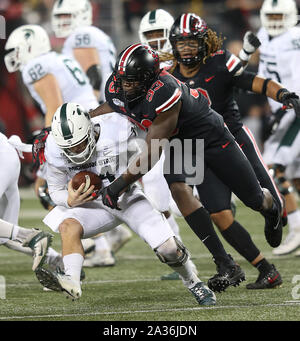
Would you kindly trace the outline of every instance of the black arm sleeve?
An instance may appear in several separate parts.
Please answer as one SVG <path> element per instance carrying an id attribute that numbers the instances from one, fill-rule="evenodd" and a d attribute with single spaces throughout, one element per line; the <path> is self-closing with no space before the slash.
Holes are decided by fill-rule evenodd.
<path id="1" fill-rule="evenodd" d="M 245 90 L 252 91 L 252 87 L 253 81 L 256 75 L 255 73 L 251 72 L 245 70 L 241 75 L 237 76 L 232 79 L 233 85 L 237 87 Z"/>
<path id="2" fill-rule="evenodd" d="M 100 90 L 100 88 L 102 81 L 102 75 L 100 65 L 96 64 L 91 66 L 90 66 L 88 70 L 86 72 L 87 75 L 94 90 Z"/>

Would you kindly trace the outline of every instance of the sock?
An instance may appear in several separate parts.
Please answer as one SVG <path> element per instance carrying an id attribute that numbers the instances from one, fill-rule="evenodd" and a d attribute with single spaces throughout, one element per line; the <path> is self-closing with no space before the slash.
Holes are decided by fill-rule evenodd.
<path id="1" fill-rule="evenodd" d="M 106 250 L 110 250 L 110 245 L 109 245 L 107 240 L 105 236 L 106 235 L 101 235 L 98 237 L 94 238 L 95 246 L 95 251 Z"/>
<path id="2" fill-rule="evenodd" d="M 80 276 L 83 263 L 84 259 L 82 255 L 78 253 L 73 253 L 63 257 L 63 261 L 65 270 L 65 274 L 71 276 L 71 278 L 75 280 L 76 281 L 80 282 Z"/>
<path id="3" fill-rule="evenodd" d="M 203 206 L 184 218 L 188 224 L 194 232 L 212 254 L 215 260 L 220 260 L 224 261 L 228 260 L 228 262 L 232 263 L 215 231 L 211 220 L 208 212 L 207 212 Z"/>
<path id="4" fill-rule="evenodd" d="M 256 264 L 255 265 L 255 266 L 261 274 L 263 274 L 268 273 L 271 269 L 272 267 L 270 263 L 269 263 L 265 258 L 263 259 Z"/>
<path id="5" fill-rule="evenodd" d="M 171 213 L 169 217 L 167 220 L 175 235 L 180 241 L 181 239 L 179 235 L 179 227 L 175 219 Z"/>
<path id="6" fill-rule="evenodd" d="M 236 221 L 234 221 L 227 229 L 221 232 L 224 238 L 230 245 L 250 263 L 260 254 L 260 252 L 255 245 L 252 240 L 250 235 L 247 230 Z"/>
<path id="7" fill-rule="evenodd" d="M 300 231 L 300 210 L 296 209 L 298 210 L 292 212 L 288 214 L 288 218 L 289 230 L 292 231 L 296 231 L 294 230 Z"/>

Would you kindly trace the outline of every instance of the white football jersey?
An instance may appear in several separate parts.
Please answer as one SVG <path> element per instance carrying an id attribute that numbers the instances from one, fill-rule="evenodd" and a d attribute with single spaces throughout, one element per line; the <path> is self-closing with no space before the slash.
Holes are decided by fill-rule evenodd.
<path id="1" fill-rule="evenodd" d="M 74 57 L 73 49 L 80 48 L 96 48 L 98 51 L 102 75 L 102 82 L 100 90 L 100 100 L 105 102 L 105 84 L 107 80 L 113 71 L 115 65 L 116 59 L 116 49 L 110 37 L 100 29 L 94 26 L 85 26 L 76 28 L 73 32 L 65 41 L 62 51 L 62 53 Z"/>
<path id="2" fill-rule="evenodd" d="M 46 111 L 46 107 L 43 101 L 39 95 L 35 90 L 33 84 L 48 74 L 53 74 L 58 82 L 64 102 L 74 102 L 82 105 L 87 110 L 93 109 L 97 107 L 98 103 L 88 79 L 78 63 L 78 62 L 69 56 L 63 55 L 52 51 L 41 55 L 29 61 L 22 70 L 22 74 L 23 80 L 31 95 L 39 104 L 44 114 Z"/>
<path id="3" fill-rule="evenodd" d="M 264 28 L 260 29 L 257 35 L 262 45 L 259 47 L 260 57 L 259 69 L 258 74 L 266 78 L 270 78 L 280 83 L 291 92 L 294 92 L 300 95 L 300 84 L 299 80 L 300 76 L 300 70 L 299 66 L 300 58 L 300 27 L 293 27 L 283 34 L 270 38 L 267 32 Z M 268 99 L 273 112 L 283 105 L 271 99 Z"/>
<path id="4" fill-rule="evenodd" d="M 129 159 L 139 151 L 139 148 L 135 141 L 136 134 L 134 125 L 121 115 L 116 113 L 91 118 L 96 130 L 98 125 L 100 133 L 96 146 L 96 151 L 86 163 L 79 165 L 72 163 L 62 152 L 55 142 L 51 132 L 46 142 L 45 154 L 47 161 L 47 174 L 46 178 L 52 200 L 58 205 L 66 206 L 66 202 L 68 195 L 66 188 L 69 180 L 73 178 L 75 174 L 81 171 L 91 171 L 101 176 L 104 187 L 108 185 L 127 169 Z"/>

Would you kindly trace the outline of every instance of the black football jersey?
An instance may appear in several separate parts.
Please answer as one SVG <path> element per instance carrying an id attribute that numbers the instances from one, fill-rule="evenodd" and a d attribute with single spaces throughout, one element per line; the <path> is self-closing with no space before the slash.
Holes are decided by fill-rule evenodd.
<path id="1" fill-rule="evenodd" d="M 121 92 L 117 93 L 115 90 L 113 74 L 111 75 L 106 84 L 106 100 L 113 110 L 121 114 L 125 115 L 142 129 L 146 130 L 150 126 L 157 116 L 168 110 L 180 100 L 182 104 L 180 111 L 176 129 L 173 133 L 173 136 L 181 139 L 188 139 L 203 138 L 206 144 L 214 136 L 223 134 L 224 128 L 224 122 L 222 117 L 209 107 L 207 98 L 202 93 L 195 89 L 191 89 L 166 71 L 162 70 L 159 75 L 150 88 L 145 98 L 136 104 L 133 108 L 129 108 Z M 213 130 L 217 133 L 212 133 Z"/>
<path id="2" fill-rule="evenodd" d="M 234 99 L 233 93 L 235 84 L 238 79 L 237 73 L 241 70 L 242 66 L 241 62 L 237 57 L 226 50 L 220 50 L 207 59 L 206 63 L 202 65 L 197 74 L 191 78 L 186 78 L 180 74 L 178 65 L 173 72 L 174 76 L 192 88 L 196 88 L 205 95 L 208 99 L 212 108 L 217 112 L 222 115 L 226 124 L 231 132 L 235 132 L 237 130 L 243 125 L 237 104 Z"/>

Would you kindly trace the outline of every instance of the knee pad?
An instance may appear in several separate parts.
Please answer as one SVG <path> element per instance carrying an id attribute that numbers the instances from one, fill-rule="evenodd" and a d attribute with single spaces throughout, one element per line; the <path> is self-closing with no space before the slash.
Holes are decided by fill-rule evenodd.
<path id="1" fill-rule="evenodd" d="M 157 256 L 161 262 L 173 267 L 179 267 L 185 264 L 189 258 L 191 256 L 190 255 L 188 251 L 181 241 L 180 241 L 174 236 L 175 237 L 171 238 L 164 243 L 156 249 L 154 250 Z M 180 251 L 180 255 L 178 255 L 178 251 Z"/>

